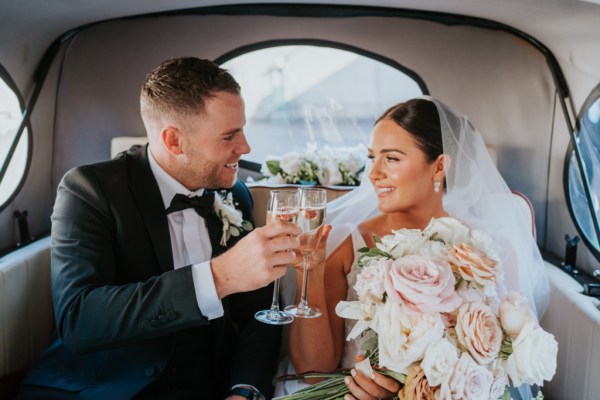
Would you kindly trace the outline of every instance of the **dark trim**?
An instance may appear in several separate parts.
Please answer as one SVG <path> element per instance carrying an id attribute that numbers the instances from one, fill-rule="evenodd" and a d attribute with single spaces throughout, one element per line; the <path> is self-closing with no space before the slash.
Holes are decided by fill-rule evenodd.
<path id="1" fill-rule="evenodd" d="M 600 98 L 600 82 L 590 93 L 584 102 L 577 117 L 575 130 L 571 130 L 571 140 L 567 149 L 564 162 L 563 177 L 563 188 L 570 216 L 581 238 L 597 260 L 600 260 L 600 249 L 588 239 L 574 213 L 569 190 L 569 170 L 571 158 L 574 152 L 577 161 L 588 205 L 590 216 L 592 220 L 595 232 L 597 236 L 598 244 L 600 244 L 600 228 L 598 219 L 593 208 L 593 203 L 590 190 L 588 183 L 587 177 L 579 151 L 579 146 L 573 144 L 578 142 L 576 140 L 580 134 L 581 122 L 586 112 L 593 103 Z"/>
<path id="2" fill-rule="evenodd" d="M 254 51 L 269 48 L 282 46 L 299 45 L 333 48 L 350 52 L 378 61 L 391 67 L 399 70 L 415 81 L 419 86 L 424 95 L 430 94 L 426 85 L 422 78 L 416 72 L 405 66 L 391 59 L 376 53 L 354 46 L 334 41 L 317 39 L 277 39 L 254 43 L 250 45 L 242 46 L 228 52 L 215 59 L 214 62 L 218 64 L 222 64 L 238 56 Z"/>
<path id="3" fill-rule="evenodd" d="M 28 120 L 27 127 L 28 142 L 25 168 L 19 182 L 11 194 L 6 200 L 5 202 L 0 204 L 0 213 L 11 203 L 21 190 L 24 185 L 29 172 L 32 160 L 33 142 L 33 136 L 31 126 Z M 25 105 L 21 92 L 8 72 L 1 64 L 0 66 L 0 79 L 2 79 L 13 92 L 17 98 L 22 113 L 24 111 Z M 19 142 L 16 138 L 21 136 L 21 133 L 17 133 L 5 158 L 2 162 L 0 169 L 0 183 L 1 183 L 9 167 L 12 158 Z"/>
<path id="4" fill-rule="evenodd" d="M 259 163 L 254 162 L 242 159 L 240 159 L 238 163 L 240 168 L 251 171 L 260 173 L 261 169 L 261 164 Z"/>

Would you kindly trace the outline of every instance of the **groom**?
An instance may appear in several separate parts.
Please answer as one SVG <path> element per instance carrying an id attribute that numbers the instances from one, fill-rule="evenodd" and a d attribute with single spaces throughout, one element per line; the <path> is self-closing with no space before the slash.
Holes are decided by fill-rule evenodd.
<path id="1" fill-rule="evenodd" d="M 227 238 L 223 225 L 224 214 L 214 212 L 215 197 L 223 188 L 232 193 L 234 206 L 243 213 L 243 219 L 252 222 L 252 199 L 246 186 L 237 180 L 238 160 L 251 150 L 244 136 L 244 106 L 239 86 L 230 74 L 211 62 L 189 57 L 167 60 L 147 75 L 141 90 L 141 113 L 150 144 L 135 147 L 107 162 L 75 168 L 66 174 L 60 184 L 52 218 L 52 289 L 58 336 L 25 378 L 18 398 L 27 399 L 245 399 L 259 399 L 269 395 L 279 349 L 280 329 L 255 321 L 253 313 L 270 306 L 272 290 L 267 285 L 285 273 L 285 265 L 294 261 L 300 230 L 291 223 L 279 223 Z"/>

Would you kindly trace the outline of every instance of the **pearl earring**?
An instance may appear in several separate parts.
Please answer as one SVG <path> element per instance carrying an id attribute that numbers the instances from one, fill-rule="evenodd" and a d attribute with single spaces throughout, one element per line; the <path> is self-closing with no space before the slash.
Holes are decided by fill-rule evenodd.
<path id="1" fill-rule="evenodd" d="M 435 182 L 434 180 L 434 190 L 437 194 L 440 190 L 441 182 L 436 180 Z"/>

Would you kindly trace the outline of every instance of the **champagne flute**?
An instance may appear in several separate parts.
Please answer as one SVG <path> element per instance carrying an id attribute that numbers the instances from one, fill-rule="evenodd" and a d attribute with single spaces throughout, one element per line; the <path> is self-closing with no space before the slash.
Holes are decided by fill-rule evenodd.
<path id="1" fill-rule="evenodd" d="M 307 188 L 299 188 L 300 196 L 300 206 L 296 224 L 302 229 L 302 233 L 300 237 L 300 251 L 303 257 L 303 277 L 300 301 L 298 305 L 287 306 L 284 310 L 295 317 L 304 318 L 313 318 L 321 316 L 321 311 L 317 308 L 311 308 L 308 304 L 307 300 L 308 270 L 310 259 L 319 241 L 318 230 L 324 223 L 327 198 L 325 189 Z"/>
<path id="2" fill-rule="evenodd" d="M 285 221 L 295 223 L 298 215 L 299 207 L 299 193 L 295 190 L 271 190 L 268 203 L 267 210 L 266 224 L 273 223 L 279 221 Z M 274 280 L 274 288 L 272 302 L 270 309 L 260 311 L 255 314 L 255 318 L 261 322 L 273 325 L 280 325 L 292 323 L 294 317 L 285 312 L 280 310 L 279 303 L 279 293 L 280 279 Z"/>

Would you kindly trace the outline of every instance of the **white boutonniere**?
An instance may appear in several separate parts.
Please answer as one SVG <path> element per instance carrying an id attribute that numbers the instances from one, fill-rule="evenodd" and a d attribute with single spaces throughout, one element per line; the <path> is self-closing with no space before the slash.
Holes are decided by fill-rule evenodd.
<path id="1" fill-rule="evenodd" d="M 222 234 L 220 242 L 220 246 L 226 246 L 231 236 L 238 237 L 243 231 L 250 231 L 253 229 L 253 225 L 248 221 L 243 219 L 243 213 L 234 207 L 238 204 L 233 202 L 232 193 L 224 190 L 220 193 L 216 193 L 214 206 L 215 212 L 221 221 L 223 226 L 222 230 Z"/>

